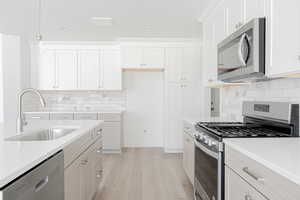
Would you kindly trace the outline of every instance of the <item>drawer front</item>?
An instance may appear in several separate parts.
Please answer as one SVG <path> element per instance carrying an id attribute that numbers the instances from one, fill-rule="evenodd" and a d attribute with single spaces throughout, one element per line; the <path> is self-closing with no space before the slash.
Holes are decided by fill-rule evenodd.
<path id="1" fill-rule="evenodd" d="M 49 117 L 49 113 L 25 113 L 25 119 L 28 120 L 49 120 L 50 116 Z"/>
<path id="2" fill-rule="evenodd" d="M 98 118 L 97 113 L 74 113 L 74 119 L 77 120 L 97 120 Z"/>
<path id="3" fill-rule="evenodd" d="M 232 169 L 249 183 L 259 191 L 263 193 L 267 198 L 274 200 L 279 200 L 300 199 L 300 186 L 294 183 L 282 176 L 252 159 L 237 151 L 227 146 L 226 145 L 225 152 L 225 161 L 226 165 Z"/>
<path id="4" fill-rule="evenodd" d="M 233 171 L 227 167 L 225 167 L 225 200 L 268 200 L 265 197 L 251 186 L 238 175 Z"/>
<path id="5" fill-rule="evenodd" d="M 74 118 L 74 114 L 72 113 L 50 113 L 50 120 L 73 120 Z"/>
<path id="6" fill-rule="evenodd" d="M 92 131 L 89 133 L 84 135 L 80 138 L 64 148 L 64 164 L 65 168 L 69 166 L 74 160 L 92 144 L 94 140 L 93 137 L 93 133 Z"/>
<path id="7" fill-rule="evenodd" d="M 99 120 L 104 120 L 106 122 L 117 122 L 121 121 L 121 114 L 102 114 L 100 113 L 98 117 Z"/>

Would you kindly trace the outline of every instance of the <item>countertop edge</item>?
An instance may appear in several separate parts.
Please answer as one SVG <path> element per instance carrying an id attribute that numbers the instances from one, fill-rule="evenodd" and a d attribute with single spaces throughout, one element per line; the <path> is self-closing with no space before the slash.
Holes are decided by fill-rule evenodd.
<path id="1" fill-rule="evenodd" d="M 224 139 L 224 143 L 230 147 L 238 151 L 248 157 L 254 160 L 260 164 L 261 164 L 272 171 L 273 171 L 283 177 L 300 186 L 300 178 L 295 178 L 295 175 L 288 172 L 288 171 L 281 168 L 269 161 L 260 157 L 260 156 L 254 153 L 252 153 L 235 144 L 229 140 Z"/>
<path id="2" fill-rule="evenodd" d="M 61 150 L 62 150 L 67 146 L 81 137 L 86 134 L 88 134 L 88 131 L 97 127 L 101 125 L 104 121 L 102 120 L 98 120 L 92 123 L 94 123 L 95 124 L 84 127 L 78 130 L 74 131 L 73 136 L 73 137 L 63 142 L 59 145 L 48 151 L 48 152 L 41 156 L 36 159 L 29 164 L 26 165 L 20 169 L 8 175 L 4 178 L 0 180 L 0 189 L 4 189 L 7 185 L 33 168 L 47 159 Z M 77 135 L 75 135 L 76 133 L 77 131 Z"/>

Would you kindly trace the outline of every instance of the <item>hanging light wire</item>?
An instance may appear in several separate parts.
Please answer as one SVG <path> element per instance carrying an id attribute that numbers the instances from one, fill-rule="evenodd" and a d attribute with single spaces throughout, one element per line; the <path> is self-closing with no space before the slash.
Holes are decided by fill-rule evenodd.
<path id="1" fill-rule="evenodd" d="M 42 40 L 41 27 L 41 16 L 42 4 L 42 0 L 38 0 L 38 9 L 37 16 L 38 14 L 37 19 L 37 33 L 36 38 L 39 42 L 40 41 Z"/>

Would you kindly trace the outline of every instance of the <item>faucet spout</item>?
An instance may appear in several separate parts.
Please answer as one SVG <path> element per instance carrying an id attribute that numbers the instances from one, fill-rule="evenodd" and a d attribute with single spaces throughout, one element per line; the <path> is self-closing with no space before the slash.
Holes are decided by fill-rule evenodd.
<path id="1" fill-rule="evenodd" d="M 23 110 L 23 98 L 26 93 L 32 93 L 36 94 L 39 98 L 40 102 L 43 108 L 44 106 L 45 108 L 46 104 L 45 100 L 41 93 L 37 90 L 32 88 L 28 88 L 21 91 L 19 95 L 18 108 L 17 126 L 17 131 L 18 133 L 23 132 L 23 128 L 27 123 L 24 117 Z"/>

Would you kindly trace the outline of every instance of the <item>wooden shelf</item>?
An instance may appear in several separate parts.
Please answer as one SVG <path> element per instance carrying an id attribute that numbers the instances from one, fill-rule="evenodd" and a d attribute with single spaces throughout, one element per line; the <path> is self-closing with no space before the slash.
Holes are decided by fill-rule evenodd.
<path id="1" fill-rule="evenodd" d="M 244 82 L 238 83 L 233 83 L 218 81 L 212 81 L 214 82 L 210 82 L 207 86 L 206 84 L 206 87 L 211 88 L 221 88 L 232 87 L 239 86 L 248 85 L 251 83 L 242 83 Z"/>
<path id="2" fill-rule="evenodd" d="M 123 68 L 122 71 L 125 72 L 164 72 L 165 69 L 163 68 Z"/>

